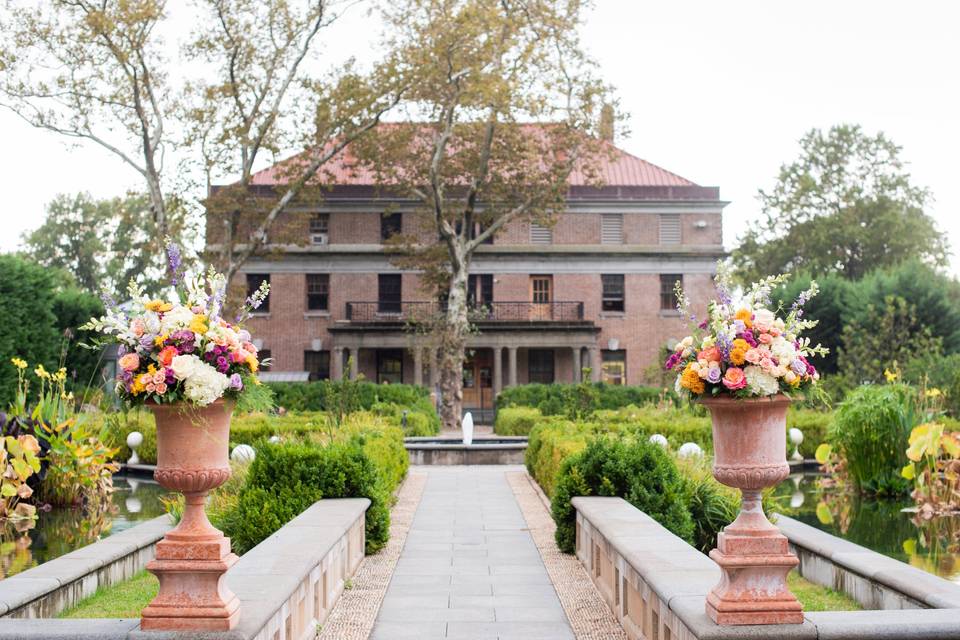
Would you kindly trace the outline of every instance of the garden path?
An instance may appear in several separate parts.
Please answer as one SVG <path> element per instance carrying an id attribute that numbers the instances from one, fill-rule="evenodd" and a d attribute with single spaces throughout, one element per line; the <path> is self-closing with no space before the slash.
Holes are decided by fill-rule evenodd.
<path id="1" fill-rule="evenodd" d="M 463 640 L 567 640 L 575 637 L 506 474 L 524 472 L 521 466 L 478 467 L 464 466 L 460 467 L 419 467 L 428 475 L 424 492 L 369 640 L 383 640 L 457 638 Z"/>

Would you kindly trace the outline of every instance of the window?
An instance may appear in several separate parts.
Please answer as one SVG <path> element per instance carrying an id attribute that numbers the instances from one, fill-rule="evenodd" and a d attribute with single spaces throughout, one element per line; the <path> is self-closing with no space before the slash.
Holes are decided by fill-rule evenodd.
<path id="1" fill-rule="evenodd" d="M 548 384 L 553 383 L 555 379 L 554 362 L 554 351 L 550 349 L 530 349 L 528 352 L 528 381 L 531 383 L 543 383 Z"/>
<path id="2" fill-rule="evenodd" d="M 552 300 L 552 276 L 531 276 L 531 302 L 538 304 L 549 304 Z"/>
<path id="3" fill-rule="evenodd" d="M 601 217 L 601 244 L 623 244 L 623 214 L 603 214 Z"/>
<path id="4" fill-rule="evenodd" d="M 260 349 L 257 354 L 257 357 L 259 361 L 259 371 L 266 371 L 270 370 L 273 364 L 272 359 L 272 354 L 271 350 L 267 349 Z"/>
<path id="5" fill-rule="evenodd" d="M 530 240 L 531 244 L 538 244 L 547 245 L 552 244 L 552 228 L 542 226 L 532 221 L 530 228 Z"/>
<path id="6" fill-rule="evenodd" d="M 660 214 L 659 219 L 659 236 L 660 244 L 680 244 L 682 240 L 681 225 L 681 219 L 679 215 L 675 214 Z"/>
<path id="7" fill-rule="evenodd" d="M 309 232 L 312 234 L 327 234 L 329 231 L 329 222 L 330 214 L 326 213 L 317 213 L 310 219 L 309 226 Z"/>
<path id="8" fill-rule="evenodd" d="M 270 274 L 256 273 L 246 273 L 247 289 L 247 297 L 253 295 L 259 288 L 263 282 L 270 284 Z M 270 295 L 268 294 L 259 307 L 253 313 L 269 313 L 270 309 Z"/>
<path id="9" fill-rule="evenodd" d="M 309 380 L 312 381 L 330 379 L 330 351 L 304 351 L 304 370 L 309 372 Z"/>
<path id="10" fill-rule="evenodd" d="M 311 311 L 327 311 L 329 307 L 329 274 L 306 274 L 306 287 L 307 309 Z"/>
<path id="11" fill-rule="evenodd" d="M 387 241 L 391 236 L 402 233 L 402 214 L 398 212 L 396 213 L 384 214 L 381 218 L 381 241 Z"/>
<path id="12" fill-rule="evenodd" d="M 602 310 L 612 312 L 623 312 L 625 307 L 624 298 L 624 275 L 620 274 L 616 275 L 608 274 L 601 275 L 602 285 Z"/>
<path id="13" fill-rule="evenodd" d="M 616 351 L 602 350 L 602 365 L 601 378 L 602 382 L 614 385 L 626 385 L 626 350 L 620 350 Z"/>
<path id="14" fill-rule="evenodd" d="M 489 306 L 493 301 L 493 274 L 473 274 L 469 276 L 468 285 L 468 304 L 472 307 Z"/>
<path id="15" fill-rule="evenodd" d="M 682 274 L 660 274 L 660 310 L 675 310 L 678 302 L 675 289 L 678 282 L 682 285 Z"/>
<path id="16" fill-rule="evenodd" d="M 401 305 L 402 279 L 401 274 L 380 274 L 378 277 L 378 312 L 383 313 L 401 313 Z"/>
<path id="17" fill-rule="evenodd" d="M 391 350 L 377 350 L 377 383 L 382 384 L 386 383 L 393 384 L 398 384 L 402 383 L 403 377 L 403 354 L 402 350 L 389 349 Z"/>

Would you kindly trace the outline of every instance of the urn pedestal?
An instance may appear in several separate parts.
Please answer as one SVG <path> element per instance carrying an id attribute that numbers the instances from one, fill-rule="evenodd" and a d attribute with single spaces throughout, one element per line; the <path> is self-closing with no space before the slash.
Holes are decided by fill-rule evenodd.
<path id="1" fill-rule="evenodd" d="M 776 485 L 790 475 L 786 457 L 786 413 L 791 400 L 784 395 L 771 397 L 743 400 L 731 398 L 708 398 L 700 401 L 711 412 L 714 449 L 713 475 L 720 483 L 742 490 L 742 506 L 737 518 L 719 534 L 717 547 L 709 555 L 722 569 L 721 581 L 707 595 L 706 611 L 710 618 L 720 625 L 799 624 L 803 622 L 802 606 L 786 585 L 787 574 L 800 562 L 790 551 L 787 538 L 765 516 L 762 506 L 761 490 Z"/>
<path id="2" fill-rule="evenodd" d="M 147 570 L 157 576 L 160 586 L 158 596 L 141 612 L 141 630 L 160 630 L 226 631 L 235 627 L 239 621 L 240 602 L 225 584 L 225 573 L 239 559 L 230 550 L 230 541 L 209 522 L 205 513 L 205 500 L 208 493 L 225 482 L 230 475 L 228 452 L 232 403 L 219 400 L 205 407 L 182 405 L 151 405 L 157 428 L 157 467 L 154 477 L 163 488 L 185 494 L 185 508 L 179 524 L 157 543 L 156 558 L 146 565 Z"/>

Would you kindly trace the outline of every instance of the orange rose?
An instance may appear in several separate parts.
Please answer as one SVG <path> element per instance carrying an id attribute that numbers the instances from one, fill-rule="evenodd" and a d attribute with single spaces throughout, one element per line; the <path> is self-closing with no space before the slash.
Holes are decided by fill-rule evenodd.
<path id="1" fill-rule="evenodd" d="M 166 367 L 170 366 L 174 357 L 178 355 L 178 351 L 175 347 L 171 345 L 166 347 L 159 352 L 158 356 L 159 362 Z"/>
<path id="2" fill-rule="evenodd" d="M 124 371 L 134 371 L 139 368 L 140 364 L 138 354 L 130 352 L 120 358 L 119 365 Z"/>
<path id="3" fill-rule="evenodd" d="M 698 356 L 698 360 L 705 360 L 709 362 L 720 362 L 722 359 L 720 351 L 718 347 L 713 346 L 699 352 Z"/>

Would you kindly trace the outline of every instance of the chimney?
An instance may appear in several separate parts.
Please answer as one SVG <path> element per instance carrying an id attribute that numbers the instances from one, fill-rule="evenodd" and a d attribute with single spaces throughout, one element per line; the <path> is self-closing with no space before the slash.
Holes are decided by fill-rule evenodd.
<path id="1" fill-rule="evenodd" d="M 602 106 L 599 125 L 599 134 L 602 140 L 614 143 L 615 121 L 615 114 L 613 106 L 607 103 Z"/>

